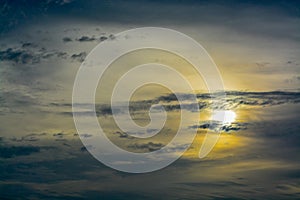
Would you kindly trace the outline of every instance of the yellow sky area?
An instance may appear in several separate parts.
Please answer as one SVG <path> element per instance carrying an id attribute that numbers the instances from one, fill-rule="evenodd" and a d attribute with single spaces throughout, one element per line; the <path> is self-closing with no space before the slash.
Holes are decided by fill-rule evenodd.
<path id="1" fill-rule="evenodd" d="M 97 100 L 106 102 L 110 100 L 111 93 L 117 81 L 129 70 L 139 65 L 147 63 L 159 63 L 171 67 L 179 72 L 190 84 L 195 91 L 205 91 L 206 87 L 205 83 L 200 75 L 196 71 L 194 67 L 185 60 L 173 54 L 164 51 L 148 49 L 149 50 L 141 50 L 129 53 L 121 57 L 111 64 L 100 80 L 98 85 L 96 99 Z M 163 72 L 156 71 L 156 76 L 161 77 L 161 79 L 165 79 L 169 80 L 170 85 L 175 85 L 180 88 L 181 84 L 173 80 L 172 76 Z M 147 91 L 149 92 L 144 92 L 140 99 L 146 98 L 153 97 L 153 92 L 158 92 L 157 87 L 152 90 Z M 182 92 L 186 93 L 192 91 L 187 91 L 184 89 L 176 92 Z"/>
<path id="2" fill-rule="evenodd" d="M 202 75 L 198 73 L 192 65 L 182 58 L 166 51 L 149 49 L 145 49 L 132 52 L 122 56 L 110 65 L 99 82 L 96 96 L 96 100 L 107 102 L 110 100 L 111 93 L 118 80 L 131 69 L 139 65 L 147 63 L 159 63 L 170 67 L 176 70 L 186 78 L 186 79 L 191 85 L 194 91 L 201 92 L 207 92 L 207 87 L 205 81 L 205 74 Z M 280 73 L 276 74 L 272 73 L 272 68 L 260 69 L 254 61 L 249 63 L 241 57 L 238 65 L 233 62 L 231 67 L 230 63 L 228 63 L 228 58 L 221 57 L 217 57 L 214 60 L 219 70 L 220 74 L 219 74 L 223 81 L 225 90 L 239 90 L 262 91 L 267 91 L 279 89 L 288 89 L 294 86 L 291 84 L 286 84 L 285 80 L 289 79 L 291 75 L 289 73 L 285 74 Z M 181 84 L 175 81 L 170 74 L 165 74 L 165 72 L 156 71 L 156 77 L 163 79 L 167 79 L 170 83 L 180 87 Z M 161 91 L 156 88 L 155 89 L 144 92 L 140 99 L 147 99 L 153 97 L 153 93 L 157 93 Z M 191 92 L 183 89 L 179 92 Z M 264 70 L 271 70 L 271 72 L 266 71 Z"/>
<path id="3" fill-rule="evenodd" d="M 205 160 L 210 159 L 208 160 L 220 159 L 228 157 L 236 156 L 237 152 L 238 153 L 244 152 L 240 150 L 247 148 L 250 144 L 254 142 L 253 139 L 252 139 L 235 134 L 221 133 L 218 141 L 210 153 L 204 158 L 203 159 Z M 200 160 L 199 156 L 199 152 L 202 144 L 205 137 L 206 131 L 198 131 L 198 133 L 195 138 L 190 148 L 184 153 L 182 158 L 187 159 Z M 207 134 L 216 134 L 211 132 Z"/>

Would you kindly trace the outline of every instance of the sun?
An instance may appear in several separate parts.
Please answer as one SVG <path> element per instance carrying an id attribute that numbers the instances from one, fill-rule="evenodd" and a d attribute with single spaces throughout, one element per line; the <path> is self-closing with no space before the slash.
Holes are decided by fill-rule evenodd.
<path id="1" fill-rule="evenodd" d="M 220 111 L 215 111 L 212 115 L 212 120 L 221 122 L 223 124 L 230 124 L 235 121 L 236 115 L 237 114 L 233 111 L 229 110 L 224 110 Z"/>

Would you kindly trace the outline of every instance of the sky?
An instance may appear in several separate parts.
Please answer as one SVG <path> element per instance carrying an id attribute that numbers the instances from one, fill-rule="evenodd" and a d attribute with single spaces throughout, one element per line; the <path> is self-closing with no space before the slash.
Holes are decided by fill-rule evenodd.
<path id="1" fill-rule="evenodd" d="M 38 1 L 24 0 L 16 1 L 0 0 L 0 191 L 2 199 L 267 199 L 300 199 L 300 138 L 299 111 L 300 93 L 299 89 L 300 77 L 300 7 L 298 1 L 242 1 L 234 0 L 226 1 L 136 0 L 120 1 L 46 0 Z M 117 34 L 126 30 L 141 27 L 162 27 L 172 29 L 188 35 L 202 45 L 218 67 L 223 80 L 226 97 L 225 101 L 217 105 L 219 110 L 230 111 L 237 116 L 227 124 L 221 124 L 211 120 L 214 99 L 211 99 L 202 77 L 197 76 L 194 71 L 185 60 L 163 51 L 143 50 L 130 53 L 122 57 L 112 64 L 97 88 L 96 101 L 96 113 L 98 121 L 109 139 L 119 147 L 132 152 L 143 153 L 159 150 L 173 138 L 180 123 L 181 110 L 189 114 L 190 125 L 184 127 L 186 132 L 196 131 L 196 136 L 187 151 L 175 162 L 163 169 L 154 172 L 142 174 L 131 174 L 111 169 L 95 159 L 81 141 L 74 124 L 72 113 L 72 91 L 77 72 L 87 55 L 99 44 L 115 39 Z M 121 130 L 114 121 L 108 102 L 115 82 L 125 71 L 140 63 L 158 61 L 162 63 L 173 67 L 184 74 L 196 88 L 196 95 L 200 111 L 193 112 L 194 105 L 189 102 L 180 107 L 177 100 L 168 89 L 151 86 L 140 88 L 133 95 L 129 110 L 134 121 L 141 126 L 149 124 L 148 111 L 152 104 L 161 103 L 169 115 L 164 127 L 156 136 L 146 139 L 134 138 Z M 204 159 L 199 159 L 198 153 L 206 133 L 212 132 L 216 129 L 221 130 L 221 135 L 214 149 Z M 184 140 L 181 145 L 172 149 L 175 156 L 186 145 Z M 158 73 L 157 78 L 173 80 L 168 74 Z M 126 122 L 122 106 L 117 116 Z M 93 134 L 87 133 L 80 138 L 94 138 Z M 81 116 L 88 116 L 89 112 L 81 112 Z M 188 91 L 181 95 L 190 95 Z"/>

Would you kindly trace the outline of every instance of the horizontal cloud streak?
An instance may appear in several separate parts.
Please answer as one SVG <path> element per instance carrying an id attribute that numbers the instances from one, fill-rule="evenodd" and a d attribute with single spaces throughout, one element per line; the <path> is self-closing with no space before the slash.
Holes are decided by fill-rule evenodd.
<path id="1" fill-rule="evenodd" d="M 272 92 L 254 92 L 232 91 L 226 91 L 226 101 L 221 101 L 224 103 L 220 105 L 217 103 L 218 109 L 232 109 L 236 108 L 240 106 L 271 106 L 291 103 L 294 104 L 300 103 L 300 93 L 298 92 L 270 91 Z M 193 104 L 186 103 L 182 104 L 182 108 L 177 102 L 177 97 L 173 94 L 162 96 L 149 100 L 137 101 L 131 102 L 130 106 L 130 110 L 134 112 L 137 111 L 143 111 L 149 109 L 151 105 L 161 103 L 164 107 L 166 111 L 177 111 L 181 109 L 189 111 L 193 111 L 197 105 Z M 201 94 L 197 94 L 198 105 L 200 110 L 212 107 L 216 105 L 212 103 L 218 95 L 218 93 L 211 94 L 207 93 L 203 93 Z M 112 115 L 111 109 L 109 105 L 98 104 L 96 105 L 97 115 Z M 119 114 L 122 113 L 123 107 L 121 106 L 117 109 Z M 182 94 L 183 96 L 190 94 Z"/>
<path id="2" fill-rule="evenodd" d="M 214 131 L 218 131 L 229 132 L 233 131 L 246 130 L 247 128 L 248 123 L 243 123 L 233 122 L 229 124 L 223 124 L 222 122 L 214 121 L 213 121 L 206 122 L 199 125 L 190 126 L 189 128 L 196 129 L 208 129 Z"/>

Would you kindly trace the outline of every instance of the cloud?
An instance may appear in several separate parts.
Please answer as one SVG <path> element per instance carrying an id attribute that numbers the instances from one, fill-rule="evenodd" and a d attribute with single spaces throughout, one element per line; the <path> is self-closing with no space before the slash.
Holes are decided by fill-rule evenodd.
<path id="1" fill-rule="evenodd" d="M 80 134 L 80 137 L 87 138 L 89 138 L 93 136 L 94 135 L 90 134 L 84 133 L 86 134 Z"/>
<path id="2" fill-rule="evenodd" d="M 35 64 L 40 63 L 40 61 L 52 58 L 54 57 L 59 58 L 65 59 L 69 55 L 65 52 L 57 51 L 47 51 L 44 47 L 39 50 L 32 49 L 28 49 L 27 47 L 31 47 L 31 43 L 25 43 L 25 49 L 24 47 L 24 43 L 21 48 L 9 48 L 0 51 L 0 59 L 3 63 L 3 61 L 11 62 L 14 64 L 22 64 L 20 65 Z"/>
<path id="3" fill-rule="evenodd" d="M 229 124 L 222 124 L 221 122 L 213 121 L 209 121 L 211 122 L 206 122 L 199 125 L 190 126 L 189 128 L 196 129 L 208 129 L 214 131 L 232 132 L 233 131 L 246 130 L 248 125 L 248 123 L 245 123 L 233 122 Z"/>
<path id="4" fill-rule="evenodd" d="M 87 52 L 82 52 L 80 53 L 71 55 L 71 58 L 79 62 L 83 62 L 87 54 L 85 53 Z"/>
<path id="5" fill-rule="evenodd" d="M 149 143 L 137 143 L 129 145 L 128 144 L 128 148 L 131 148 L 137 150 L 150 151 L 148 152 L 155 151 L 160 149 L 165 145 L 161 143 L 148 142 Z"/>
<path id="6" fill-rule="evenodd" d="M 16 139 L 15 137 L 14 141 L 22 142 L 25 141 L 32 142 L 39 141 L 40 139 L 40 137 L 45 136 L 48 134 L 44 132 L 42 133 L 35 133 L 29 134 L 20 138 L 21 139 Z"/>
<path id="7" fill-rule="evenodd" d="M 32 48 L 37 47 L 37 45 L 33 43 L 29 42 L 26 42 L 22 44 L 22 48 Z"/>
<path id="8" fill-rule="evenodd" d="M 215 99 L 219 93 L 215 93 L 211 94 L 207 93 L 197 94 L 198 103 L 199 109 L 213 108 L 214 109 L 223 109 L 225 110 L 230 109 L 234 109 L 241 106 L 271 106 L 285 104 L 293 104 L 300 103 L 300 92 L 270 91 L 272 92 L 255 92 L 233 91 L 226 91 L 226 98 L 219 102 L 214 103 Z M 132 110 L 144 110 L 151 107 L 150 106 L 158 103 L 162 104 L 167 111 L 175 111 L 181 109 L 191 111 L 191 112 L 195 110 L 197 105 L 190 103 L 183 103 L 181 108 L 177 101 L 177 97 L 173 94 L 166 95 L 147 101 L 136 101 L 131 104 Z M 185 95 L 188 100 L 190 94 L 186 94 L 182 94 L 183 98 Z M 106 112 L 106 114 L 110 114 L 110 112 Z"/>
<path id="9" fill-rule="evenodd" d="M 219 102 L 218 101 L 216 105 L 212 104 L 215 96 L 218 96 L 218 93 L 211 94 L 207 93 L 197 94 L 197 98 L 199 101 L 199 108 L 206 108 L 212 106 L 218 106 L 218 109 L 231 109 L 236 108 L 243 105 L 248 106 L 270 106 L 291 103 L 300 103 L 300 92 L 273 91 L 269 92 L 255 92 L 233 91 L 225 91 L 226 97 L 225 101 Z M 163 96 L 156 98 L 162 102 L 170 103 L 177 100 L 175 94 L 172 94 Z M 192 104 L 184 104 L 182 109 L 193 110 L 189 108 L 194 108 Z M 178 104 L 176 104 L 168 107 L 169 110 L 175 110 L 180 108 Z"/>
<path id="10" fill-rule="evenodd" d="M 56 141 L 60 141 L 73 140 L 74 138 L 78 138 L 78 134 L 75 134 L 71 132 L 66 133 L 62 131 L 58 131 L 53 133 L 49 132 L 33 133 L 32 133 L 19 137 L 6 138 L 2 138 L 2 141 L 4 141 L 8 143 L 10 142 L 14 142 L 11 144 L 24 143 L 29 144 L 32 142 L 36 142 L 44 140 Z M 93 135 L 87 134 L 83 134 L 82 137 L 90 137 Z"/>
<path id="11" fill-rule="evenodd" d="M 197 107 L 200 109 L 202 109 L 206 108 L 208 104 L 203 102 L 201 102 L 196 104 L 194 103 L 184 103 L 180 105 L 181 104 L 165 105 L 163 106 L 167 112 L 168 111 L 180 110 L 180 109 L 189 111 L 194 112 L 196 112 L 198 110 Z"/>
<path id="12" fill-rule="evenodd" d="M 101 106 L 97 108 L 97 112 L 102 115 L 111 115 L 112 114 L 112 110 L 110 106 L 106 105 L 102 105 L 104 106 Z"/>
<path id="13" fill-rule="evenodd" d="M 110 34 L 108 38 L 111 40 L 114 40 L 116 37 L 112 34 Z"/>
<path id="14" fill-rule="evenodd" d="M 39 63 L 40 59 L 40 56 L 36 55 L 32 52 L 21 49 L 15 49 L 9 48 L 3 51 L 0 51 L 0 60 L 5 61 L 11 61 L 17 64 L 34 64 Z"/>
<path id="15" fill-rule="evenodd" d="M 89 42 L 97 40 L 93 35 L 93 37 L 85 36 L 81 36 L 81 37 L 76 39 L 77 41 L 82 42 Z"/>
<path id="16" fill-rule="evenodd" d="M 17 113 L 21 113 L 25 110 L 23 109 L 34 106 L 38 104 L 38 102 L 37 98 L 30 94 L 25 93 L 21 93 L 24 91 L 13 90 L 15 91 L 8 91 L 2 90 L 4 91 L 0 91 L 0 112 L 5 113 L 9 113 L 13 112 Z"/>
<path id="17" fill-rule="evenodd" d="M 65 37 L 61 40 L 63 40 L 63 42 L 69 42 L 74 41 L 69 37 Z"/>
<path id="18" fill-rule="evenodd" d="M 112 134 L 119 136 L 117 137 L 122 138 L 132 139 L 135 138 L 131 136 L 126 133 L 120 132 L 121 131 L 117 131 Z"/>
<path id="19" fill-rule="evenodd" d="M 90 149 L 92 149 L 96 148 L 91 145 L 86 145 L 88 146 L 82 146 L 80 149 L 81 152 L 86 152 Z"/>
<path id="20" fill-rule="evenodd" d="M 102 36 L 98 39 L 101 41 L 102 41 L 109 39 L 105 36 Z"/>
<path id="21" fill-rule="evenodd" d="M 294 83 L 298 83 L 300 80 L 300 76 L 292 76 L 291 78 L 285 79 L 285 83 L 291 84 Z"/>
<path id="22" fill-rule="evenodd" d="M 107 40 L 107 39 L 114 40 L 115 38 L 116 37 L 112 34 L 111 34 L 107 36 L 103 35 L 98 37 L 94 36 L 87 36 L 85 35 L 75 39 L 77 40 L 75 41 L 82 42 L 90 42 L 97 41 L 101 42 Z M 63 38 L 63 41 L 66 42 L 71 42 L 72 40 L 71 38 L 67 37 Z"/>
<path id="23" fill-rule="evenodd" d="M 300 101 L 300 93 L 298 92 L 273 91 L 269 92 L 250 92 L 232 91 L 228 91 L 227 93 L 226 91 L 227 98 L 226 100 L 230 106 L 236 107 L 241 105 L 254 106 L 268 106 L 284 104 L 289 103 L 299 103 Z"/>
<path id="24" fill-rule="evenodd" d="M 87 150 L 88 149 L 84 146 L 80 148 L 81 153 L 82 152 L 86 152 Z"/>
<path id="25" fill-rule="evenodd" d="M 62 132 L 58 132 L 60 133 L 54 133 L 53 135 L 54 137 L 63 138 L 66 134 Z"/>
<path id="26" fill-rule="evenodd" d="M 272 92 L 256 92 L 234 91 L 226 91 L 226 99 L 219 102 L 214 103 L 216 95 L 217 97 L 219 93 L 208 94 L 210 93 L 202 93 L 196 94 L 200 111 L 206 109 L 212 109 L 225 110 L 236 109 L 240 107 L 246 106 L 253 107 L 264 107 L 285 104 L 296 104 L 300 103 L 300 92 L 270 91 Z M 167 112 L 170 111 L 178 111 L 181 109 L 193 112 L 196 110 L 197 104 L 191 103 L 186 102 L 182 104 L 181 108 L 179 103 L 178 105 L 177 99 L 173 94 L 168 95 L 160 96 L 156 98 L 148 100 L 141 100 L 130 102 L 129 108 L 130 112 L 148 111 L 152 105 L 157 104 L 161 104 Z M 110 105 L 106 104 L 96 104 L 96 114 L 99 118 L 99 116 L 111 115 L 112 111 Z M 123 114 L 124 107 L 125 106 L 121 105 L 115 109 L 116 113 L 114 114 Z M 63 104 L 51 103 L 50 106 L 63 107 L 71 107 L 71 104 Z M 93 113 L 89 111 L 83 111 L 79 113 L 75 113 L 78 115 L 89 116 Z M 73 113 L 69 111 L 65 112 L 66 111 L 59 113 L 68 116 L 72 116 Z M 86 108 L 89 110 L 91 105 L 78 105 L 79 107 Z M 237 127 L 232 127 L 229 129 L 233 130 Z M 181 94 L 188 96 L 191 94 Z M 226 127 L 223 128 L 226 130 Z"/>
<path id="27" fill-rule="evenodd" d="M 10 158 L 18 156 L 26 156 L 31 154 L 40 152 L 41 148 L 36 146 L 2 146 L 1 144 L 0 149 L 0 158 Z"/>

